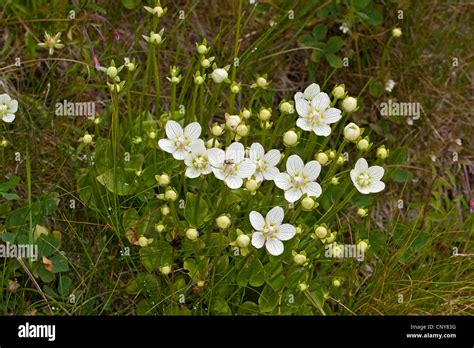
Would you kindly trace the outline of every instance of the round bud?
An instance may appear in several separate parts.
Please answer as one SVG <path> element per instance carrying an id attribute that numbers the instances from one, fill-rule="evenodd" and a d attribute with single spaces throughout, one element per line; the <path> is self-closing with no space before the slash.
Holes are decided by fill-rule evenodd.
<path id="1" fill-rule="evenodd" d="M 207 47 L 203 44 L 199 45 L 197 48 L 197 52 L 201 55 L 206 54 L 207 52 Z"/>
<path id="2" fill-rule="evenodd" d="M 212 135 L 216 137 L 217 137 L 223 134 L 223 129 L 222 127 L 218 125 L 214 125 L 211 130 Z"/>
<path id="3" fill-rule="evenodd" d="M 172 189 L 170 189 L 165 192 L 165 199 L 169 201 L 175 201 L 178 197 L 177 192 Z"/>
<path id="4" fill-rule="evenodd" d="M 210 67 L 211 63 L 208 59 L 203 59 L 201 62 L 201 66 L 205 68 L 206 68 Z"/>
<path id="5" fill-rule="evenodd" d="M 258 115 L 258 118 L 263 121 L 266 121 L 270 119 L 271 115 L 271 111 L 268 109 L 261 109 Z"/>
<path id="6" fill-rule="evenodd" d="M 248 127 L 246 125 L 242 124 L 237 127 L 236 132 L 239 136 L 243 137 L 248 135 L 249 131 Z"/>
<path id="7" fill-rule="evenodd" d="M 340 280 L 336 279 L 334 279 L 332 283 L 334 287 L 339 288 L 341 284 Z"/>
<path id="8" fill-rule="evenodd" d="M 263 88 L 265 88 L 267 85 L 267 80 L 263 77 L 258 77 L 256 81 L 257 86 Z"/>
<path id="9" fill-rule="evenodd" d="M 244 109 L 241 114 L 242 114 L 242 117 L 246 118 L 244 119 L 249 119 L 251 117 L 251 113 L 248 109 Z"/>
<path id="10" fill-rule="evenodd" d="M 229 217 L 225 215 L 221 215 L 216 219 L 216 223 L 219 228 L 223 229 L 227 229 L 231 225 L 231 221 Z"/>
<path id="11" fill-rule="evenodd" d="M 217 68 L 212 72 L 211 77 L 215 83 L 219 83 L 218 84 L 223 82 L 228 78 L 228 74 L 226 70 L 221 68 Z"/>
<path id="12" fill-rule="evenodd" d="M 344 158 L 343 156 L 339 156 L 336 161 L 337 166 L 338 165 L 342 165 L 344 162 Z"/>
<path id="13" fill-rule="evenodd" d="M 361 133 L 360 129 L 356 124 L 351 122 L 344 128 L 344 137 L 349 141 L 353 142 L 359 137 Z"/>
<path id="14" fill-rule="evenodd" d="M 335 240 L 336 234 L 335 232 L 331 233 L 326 239 L 326 243 L 331 243 Z"/>
<path id="15" fill-rule="evenodd" d="M 88 144 L 92 143 L 92 136 L 89 134 L 85 134 L 82 139 L 84 144 Z"/>
<path id="16" fill-rule="evenodd" d="M 327 154 L 323 152 L 321 152 L 315 155 L 315 159 L 323 166 L 327 164 L 329 160 L 329 158 Z"/>
<path id="17" fill-rule="evenodd" d="M 158 33 L 153 33 L 150 35 L 150 39 L 151 43 L 156 44 L 160 44 L 162 40 L 161 34 L 160 36 Z"/>
<path id="18" fill-rule="evenodd" d="M 327 236 L 328 231 L 326 230 L 328 229 L 323 226 L 318 226 L 315 230 L 315 234 L 316 234 L 318 238 L 323 239 Z"/>
<path id="19" fill-rule="evenodd" d="M 238 94 L 240 91 L 240 87 L 238 85 L 235 85 L 231 86 L 231 92 L 234 94 Z"/>
<path id="20" fill-rule="evenodd" d="M 286 147 L 287 146 L 292 146 L 296 145 L 298 141 L 298 137 L 297 133 L 291 130 L 286 132 L 285 132 L 283 136 L 283 141 Z"/>
<path id="21" fill-rule="evenodd" d="M 107 75 L 111 78 L 113 78 L 117 76 L 118 72 L 117 68 L 113 66 L 107 68 Z"/>
<path id="22" fill-rule="evenodd" d="M 162 267 L 159 269 L 162 274 L 164 275 L 168 275 L 171 271 L 171 267 L 169 266 L 165 266 L 163 267 Z"/>
<path id="23" fill-rule="evenodd" d="M 297 226 L 296 229 L 296 234 L 301 234 L 302 232 L 302 230 L 300 226 Z"/>
<path id="24" fill-rule="evenodd" d="M 305 255 L 301 254 L 296 254 L 293 258 L 294 262 L 298 265 L 302 265 L 306 263 L 307 259 Z"/>
<path id="25" fill-rule="evenodd" d="M 169 184 L 170 182 L 170 178 L 167 174 L 163 174 L 159 176 L 157 180 L 159 185 L 161 186 L 165 186 Z"/>
<path id="26" fill-rule="evenodd" d="M 402 31 L 401 28 L 397 27 L 398 28 L 394 28 L 392 31 L 392 36 L 395 38 L 397 38 L 401 36 L 402 35 Z"/>
<path id="27" fill-rule="evenodd" d="M 335 98 L 340 99 L 345 96 L 345 91 L 344 87 L 340 86 L 335 86 L 332 92 Z"/>
<path id="28" fill-rule="evenodd" d="M 336 154 L 337 153 L 333 150 L 329 150 L 328 153 L 328 155 L 330 159 L 334 159 Z"/>
<path id="29" fill-rule="evenodd" d="M 194 79 L 195 84 L 200 85 L 204 83 L 204 78 L 201 76 L 196 76 Z"/>
<path id="30" fill-rule="evenodd" d="M 366 139 L 362 139 L 357 142 L 357 147 L 360 151 L 364 151 L 368 150 L 369 146 L 369 141 Z"/>
<path id="31" fill-rule="evenodd" d="M 338 185 L 340 183 L 338 178 L 334 176 L 334 177 L 331 178 L 331 184 L 334 185 Z"/>
<path id="32" fill-rule="evenodd" d="M 246 234 L 242 234 L 238 236 L 236 240 L 237 245 L 241 248 L 245 248 L 249 246 L 250 242 L 250 240 L 249 236 L 245 235 Z"/>
<path id="33" fill-rule="evenodd" d="M 163 205 L 161 208 L 161 212 L 163 216 L 164 215 L 165 216 L 170 214 L 170 209 L 167 205 Z"/>
<path id="34" fill-rule="evenodd" d="M 252 193 L 258 190 L 258 184 L 256 180 L 251 179 L 246 182 L 245 186 L 248 191 Z"/>
<path id="35" fill-rule="evenodd" d="M 159 233 L 163 232 L 165 230 L 165 226 L 162 224 L 156 224 L 155 226 L 155 230 Z"/>
<path id="36" fill-rule="evenodd" d="M 155 139 L 156 137 L 156 132 L 152 131 L 150 133 L 149 131 L 149 136 L 151 139 Z"/>
<path id="37" fill-rule="evenodd" d="M 201 281 L 203 280 L 197 282 L 197 286 L 200 288 L 203 288 L 205 285 L 205 281 Z"/>
<path id="38" fill-rule="evenodd" d="M 369 246 L 368 243 L 362 240 L 363 241 L 361 241 L 357 244 L 362 253 L 366 253 L 365 252 Z"/>
<path id="39" fill-rule="evenodd" d="M 303 199 L 301 203 L 304 210 L 309 210 L 313 209 L 315 205 L 315 202 L 311 197 L 307 197 Z"/>
<path id="40" fill-rule="evenodd" d="M 284 113 L 288 114 L 293 112 L 293 107 L 289 102 L 285 102 L 279 105 L 281 106 L 279 107 L 281 112 Z"/>
<path id="41" fill-rule="evenodd" d="M 357 100 L 353 97 L 349 97 L 351 96 L 347 97 L 343 100 L 342 105 L 343 109 L 347 112 L 354 112 L 357 107 Z"/>
<path id="42" fill-rule="evenodd" d="M 193 241 L 197 239 L 199 235 L 198 231 L 194 228 L 190 228 L 186 230 L 186 236 L 188 239 Z"/>
<path id="43" fill-rule="evenodd" d="M 148 245 L 148 241 L 146 237 L 142 236 L 138 239 L 138 243 L 140 247 L 146 247 Z"/>
<path id="44" fill-rule="evenodd" d="M 380 146 L 382 147 L 377 148 L 376 154 L 377 158 L 378 158 L 383 160 L 387 158 L 389 154 L 389 152 L 384 146 Z"/>
<path id="45" fill-rule="evenodd" d="M 241 122 L 241 120 L 239 116 L 235 115 L 228 115 L 226 119 L 226 126 L 231 129 L 235 130 L 237 127 Z"/>
<path id="46" fill-rule="evenodd" d="M 361 217 L 366 217 L 368 212 L 368 209 L 360 208 L 359 207 L 357 211 L 357 215 L 359 215 Z"/>

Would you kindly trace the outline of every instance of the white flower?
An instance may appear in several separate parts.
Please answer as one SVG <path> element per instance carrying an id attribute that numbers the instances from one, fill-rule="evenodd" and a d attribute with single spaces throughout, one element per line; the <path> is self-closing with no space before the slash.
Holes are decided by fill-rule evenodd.
<path id="1" fill-rule="evenodd" d="M 311 161 L 305 164 L 301 158 L 297 155 L 292 155 L 287 160 L 286 165 L 287 173 L 281 173 L 276 176 L 274 180 L 276 186 L 285 191 L 285 199 L 289 202 L 294 202 L 301 198 L 302 194 L 307 194 L 309 196 L 319 197 L 322 192 L 321 186 L 317 183 L 315 181 L 319 175 L 321 170 L 321 165 L 316 161 Z"/>
<path id="2" fill-rule="evenodd" d="M 184 162 L 188 168 L 186 170 L 185 175 L 190 178 L 195 178 L 201 175 L 206 175 L 212 172 L 212 169 L 209 162 L 207 154 L 207 150 L 203 140 L 198 139 L 189 146 L 189 152 L 184 159 Z"/>
<path id="3" fill-rule="evenodd" d="M 339 26 L 339 30 L 340 30 L 345 34 L 346 34 L 350 31 L 349 27 L 347 23 L 342 23 L 340 27 Z"/>
<path id="4" fill-rule="evenodd" d="M 284 210 L 280 207 L 274 207 L 269 211 L 264 219 L 262 215 L 255 211 L 250 212 L 249 217 L 251 225 L 255 230 L 252 235 L 252 245 L 256 248 L 260 249 L 265 245 L 268 252 L 272 255 L 277 256 L 282 254 L 284 250 L 284 246 L 282 241 L 287 241 L 294 237 L 296 233 L 295 227 L 290 224 L 282 224 L 284 217 Z"/>
<path id="5" fill-rule="evenodd" d="M 385 90 L 390 93 L 390 91 L 391 93 L 396 84 L 393 79 L 392 81 L 391 79 L 387 81 L 385 86 Z"/>
<path id="6" fill-rule="evenodd" d="M 18 101 L 11 98 L 9 95 L 5 94 L 1 94 L 0 97 L 0 116 L 4 122 L 10 123 L 14 121 L 15 117 L 15 113 L 17 112 L 18 108 Z"/>
<path id="7" fill-rule="evenodd" d="M 166 123 L 165 129 L 168 139 L 160 139 L 158 143 L 161 149 L 167 152 L 172 154 L 175 159 L 179 160 L 183 160 L 186 156 L 189 151 L 190 147 L 194 141 L 198 139 L 201 133 L 201 127 L 199 123 L 195 122 L 191 123 L 185 127 L 184 132 L 180 124 L 175 121 L 171 120 Z"/>
<path id="8" fill-rule="evenodd" d="M 382 191 L 385 187 L 385 184 L 381 180 L 384 174 L 384 170 L 381 166 L 376 166 L 368 167 L 368 163 L 364 158 L 360 158 L 356 163 L 355 167 L 350 173 L 351 178 L 354 185 L 360 193 L 364 194 L 375 193 Z"/>
<path id="9" fill-rule="evenodd" d="M 341 110 L 329 106 L 331 102 L 328 95 L 326 93 L 322 92 L 313 97 L 309 103 L 305 98 L 297 98 L 295 94 L 296 111 L 300 116 L 295 124 L 300 128 L 306 131 L 314 131 L 316 135 L 323 136 L 328 136 L 331 132 L 331 128 L 329 124 L 337 122 L 341 119 Z"/>
<path id="10" fill-rule="evenodd" d="M 273 180 L 280 173 L 276 165 L 280 162 L 281 156 L 280 151 L 275 149 L 270 150 L 265 155 L 265 151 L 263 147 L 260 143 L 253 143 L 250 148 L 249 156 L 251 161 L 255 164 L 256 168 L 254 175 L 257 182 L 261 182 L 264 180 Z"/>
<path id="11" fill-rule="evenodd" d="M 240 188 L 243 183 L 243 178 L 249 178 L 255 173 L 256 166 L 247 159 L 244 158 L 245 153 L 244 146 L 238 142 L 234 142 L 225 151 L 217 148 L 212 148 L 208 150 L 208 158 L 212 166 L 212 170 L 217 179 L 224 181 L 229 188 L 233 189 Z"/>

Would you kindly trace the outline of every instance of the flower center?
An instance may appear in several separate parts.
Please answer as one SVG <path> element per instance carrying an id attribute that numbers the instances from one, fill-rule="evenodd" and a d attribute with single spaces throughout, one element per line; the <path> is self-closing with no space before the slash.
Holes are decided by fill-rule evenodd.
<path id="1" fill-rule="evenodd" d="M 198 155 L 194 160 L 194 167 L 202 169 L 200 168 L 202 168 L 206 167 L 207 163 L 207 159 L 202 156 L 203 155 Z"/>
<path id="2" fill-rule="evenodd" d="M 365 187 L 370 185 L 371 184 L 371 180 L 370 176 L 366 173 L 365 172 L 359 174 L 356 179 L 357 183 L 362 187 Z"/>
<path id="3" fill-rule="evenodd" d="M 302 176 L 297 175 L 292 178 L 292 183 L 293 187 L 297 189 L 305 185 L 306 179 Z"/>
<path id="4" fill-rule="evenodd" d="M 233 163 L 228 163 L 232 161 L 230 160 L 226 160 L 226 162 L 224 162 L 223 169 L 223 171 L 226 175 L 231 176 L 235 175 L 235 174 L 237 170 L 237 165 L 236 165 Z"/>
<path id="5" fill-rule="evenodd" d="M 263 159 L 259 159 L 261 160 L 258 160 L 256 164 L 257 168 L 257 171 L 262 172 L 266 170 L 268 166 L 268 163 Z"/>
<path id="6" fill-rule="evenodd" d="M 176 138 L 175 137 L 174 141 L 176 148 L 180 150 L 183 149 L 184 149 L 189 145 L 189 141 L 187 137 L 185 136 L 181 136 Z"/>
<path id="7" fill-rule="evenodd" d="M 0 114 L 2 114 L 6 112 L 8 108 L 6 104 L 0 104 Z"/>
<path id="8" fill-rule="evenodd" d="M 278 228 L 276 227 L 272 224 L 268 225 L 266 223 L 262 231 L 263 235 L 267 238 L 274 238 L 277 236 Z"/>

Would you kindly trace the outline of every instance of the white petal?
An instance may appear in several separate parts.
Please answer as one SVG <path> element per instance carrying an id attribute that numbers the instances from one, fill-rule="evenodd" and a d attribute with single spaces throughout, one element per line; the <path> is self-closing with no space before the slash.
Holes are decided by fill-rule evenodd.
<path id="1" fill-rule="evenodd" d="M 321 187 L 318 183 L 314 182 L 310 182 L 309 184 L 308 182 L 304 188 L 305 193 L 309 196 L 312 197 L 316 197 L 316 198 L 320 196 L 322 192 L 322 188 Z"/>
<path id="2" fill-rule="evenodd" d="M 333 108 L 331 108 L 324 112 L 324 117 L 325 121 L 329 124 L 337 122 L 342 118 L 341 112 L 339 109 Z"/>
<path id="3" fill-rule="evenodd" d="M 323 111 L 327 109 L 330 104 L 330 100 L 328 95 L 326 93 L 322 92 L 323 93 L 320 93 L 313 99 L 312 100 L 311 106 L 317 109 L 318 110 Z"/>
<path id="4" fill-rule="evenodd" d="M 264 158 L 270 166 L 275 166 L 280 162 L 281 158 L 281 154 L 279 150 L 273 149 L 269 151 L 264 155 Z"/>
<path id="5" fill-rule="evenodd" d="M 357 171 L 357 175 L 362 172 L 365 172 L 368 168 L 368 164 L 366 160 L 364 158 L 360 158 L 356 163 L 355 168 L 356 173 Z"/>
<path id="6" fill-rule="evenodd" d="M 253 143 L 250 148 L 249 154 L 249 158 L 253 161 L 255 162 L 263 158 L 265 153 L 265 151 L 263 147 L 260 143 Z"/>
<path id="7" fill-rule="evenodd" d="M 292 155 L 290 156 L 289 156 L 286 163 L 287 173 L 291 176 L 295 176 L 295 174 L 297 174 L 301 173 L 304 167 L 304 163 L 302 159 L 297 155 Z"/>
<path id="8" fill-rule="evenodd" d="M 300 98 L 296 99 L 295 100 L 295 105 L 298 115 L 302 116 L 306 116 L 308 113 L 310 109 L 310 105 L 307 100 Z"/>
<path id="9" fill-rule="evenodd" d="M 280 173 L 278 169 L 279 168 L 273 167 L 268 167 L 266 171 L 262 173 L 265 180 L 274 180 Z"/>
<path id="10" fill-rule="evenodd" d="M 312 128 L 316 135 L 321 136 L 329 136 L 331 132 L 331 128 L 328 124 L 322 123 L 324 124 L 316 125 Z"/>
<path id="11" fill-rule="evenodd" d="M 263 182 L 264 178 L 263 174 L 259 172 L 256 171 L 253 175 L 256 181 L 259 182 Z"/>
<path id="12" fill-rule="evenodd" d="M 197 140 L 199 137 L 201 133 L 201 127 L 199 123 L 197 122 L 193 122 L 186 126 L 184 130 L 184 134 L 192 140 Z"/>
<path id="13" fill-rule="evenodd" d="M 279 188 L 283 190 L 288 190 L 291 186 L 291 180 L 290 176 L 286 173 L 279 173 L 274 179 L 275 185 Z"/>
<path id="14" fill-rule="evenodd" d="M 193 167 L 187 167 L 185 174 L 188 178 L 196 178 L 200 176 L 201 172 Z"/>
<path id="15" fill-rule="evenodd" d="M 202 154 L 200 155 L 206 154 L 207 151 L 205 145 L 204 141 L 202 139 L 198 139 L 193 141 L 192 141 L 190 145 L 189 146 L 189 151 L 195 154 Z"/>
<path id="16" fill-rule="evenodd" d="M 249 219 L 252 226 L 255 230 L 262 230 L 265 224 L 265 220 L 261 214 L 259 212 L 255 211 L 251 211 L 249 215 Z"/>
<path id="17" fill-rule="evenodd" d="M 362 187 L 356 183 L 354 181 L 354 185 L 359 192 L 363 194 L 369 194 L 371 193 L 370 188 L 369 186 Z"/>
<path id="18" fill-rule="evenodd" d="M 0 103 L 3 104 L 9 104 L 10 100 L 11 102 L 11 98 L 7 93 L 6 95 L 5 93 L 0 95 Z"/>
<path id="19" fill-rule="evenodd" d="M 216 148 L 212 148 L 207 151 L 208 159 L 211 165 L 215 167 L 221 167 L 225 159 L 225 152 L 221 149 Z"/>
<path id="20" fill-rule="evenodd" d="M 222 180 L 224 180 L 226 176 L 224 172 L 223 173 L 222 169 L 218 168 L 212 168 L 212 171 L 217 179 Z"/>
<path id="21" fill-rule="evenodd" d="M 258 249 L 262 248 L 265 243 L 265 239 L 264 235 L 260 232 L 254 232 L 252 235 L 252 240 L 251 242 L 254 247 Z"/>
<path id="22" fill-rule="evenodd" d="M 371 193 L 375 193 L 380 192 L 385 189 L 385 184 L 381 181 L 375 181 L 377 182 L 373 182 L 372 185 L 369 186 L 369 190 Z"/>
<path id="23" fill-rule="evenodd" d="M 184 161 L 185 165 L 189 167 L 190 166 L 192 166 L 194 157 L 191 153 L 188 153 L 184 159 Z"/>
<path id="24" fill-rule="evenodd" d="M 237 175 L 233 175 L 231 176 L 227 176 L 224 180 L 228 187 L 232 189 L 236 189 L 241 187 L 243 183 L 243 181 L 241 177 Z"/>
<path id="25" fill-rule="evenodd" d="M 279 230 L 277 234 L 278 239 L 282 240 L 283 241 L 289 240 L 295 236 L 296 232 L 296 230 L 294 226 L 290 224 L 282 224 L 279 228 Z"/>
<path id="26" fill-rule="evenodd" d="M 295 101 L 298 99 L 304 99 L 304 94 L 301 92 L 297 92 L 294 96 Z"/>
<path id="27" fill-rule="evenodd" d="M 186 150 L 182 149 L 179 149 L 172 153 L 173 157 L 177 160 L 184 160 L 187 155 L 189 154 Z"/>
<path id="28" fill-rule="evenodd" d="M 244 147 L 241 143 L 237 142 L 233 142 L 226 150 L 225 154 L 225 158 L 234 160 L 235 163 L 240 163 L 244 158 L 245 152 Z"/>
<path id="29" fill-rule="evenodd" d="M 171 120 L 166 123 L 165 130 L 168 138 L 171 139 L 175 139 L 175 138 L 183 135 L 183 130 L 179 123 L 178 123 L 175 121 Z"/>
<path id="30" fill-rule="evenodd" d="M 160 139 L 158 142 L 159 147 L 166 152 L 170 153 L 174 153 L 176 151 L 176 147 L 173 141 L 172 141 L 168 139 Z"/>
<path id="31" fill-rule="evenodd" d="M 301 128 L 301 129 L 306 131 L 310 131 L 313 129 L 312 125 L 306 118 L 301 117 L 297 119 L 296 123 L 297 127 Z"/>
<path id="32" fill-rule="evenodd" d="M 249 178 L 255 173 L 256 167 L 254 163 L 243 161 L 243 162 L 237 165 L 237 175 L 238 175 L 242 178 Z"/>
<path id="33" fill-rule="evenodd" d="M 272 224 L 275 226 L 280 226 L 284 218 L 284 212 L 283 208 L 277 206 L 273 208 L 267 213 L 267 214 L 265 219 L 267 223 L 268 224 Z"/>
<path id="34" fill-rule="evenodd" d="M 207 168 L 206 166 L 203 170 L 202 168 L 202 174 L 206 175 L 211 173 L 212 172 L 212 168 L 208 163 Z"/>
<path id="35" fill-rule="evenodd" d="M 5 122 L 10 123 L 14 121 L 15 117 L 16 116 L 12 113 L 8 114 L 3 115 L 2 120 Z"/>
<path id="36" fill-rule="evenodd" d="M 16 100 L 12 100 L 9 104 L 9 109 L 11 113 L 15 113 L 18 109 L 18 101 Z"/>
<path id="37" fill-rule="evenodd" d="M 367 169 L 367 173 L 371 178 L 372 180 L 376 181 L 380 181 L 382 178 L 384 174 L 384 169 L 380 166 L 372 166 Z"/>
<path id="38" fill-rule="evenodd" d="M 288 202 L 292 203 L 295 202 L 301 198 L 302 194 L 303 194 L 301 190 L 297 189 L 291 189 L 286 191 L 285 192 L 285 198 Z"/>
<path id="39" fill-rule="evenodd" d="M 284 249 L 283 243 L 278 239 L 277 238 L 274 238 L 267 240 L 266 244 L 265 242 L 266 248 L 271 255 L 276 256 L 280 255 L 283 253 Z"/>
<path id="40" fill-rule="evenodd" d="M 313 181 L 317 179 L 319 175 L 321 170 L 321 166 L 319 162 L 315 161 L 310 161 L 304 166 L 303 173 L 307 178 L 308 181 Z"/>
<path id="41" fill-rule="evenodd" d="M 312 99 L 316 97 L 320 92 L 320 88 L 318 84 L 314 83 L 313 83 L 306 88 L 304 92 L 304 97 L 307 99 Z"/>

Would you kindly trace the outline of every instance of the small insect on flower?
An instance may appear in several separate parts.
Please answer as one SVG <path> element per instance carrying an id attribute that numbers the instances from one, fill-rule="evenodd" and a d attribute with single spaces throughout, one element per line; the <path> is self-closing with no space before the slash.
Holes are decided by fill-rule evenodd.
<path id="1" fill-rule="evenodd" d="M 175 121 L 171 120 L 166 123 L 165 129 L 168 139 L 160 139 L 158 143 L 161 149 L 167 152 L 172 154 L 175 159 L 180 160 L 184 160 L 186 156 L 190 151 L 190 147 L 199 137 L 201 133 L 201 127 L 199 123 L 195 122 L 191 123 L 184 128 L 184 132 L 180 124 Z"/>
<path id="2" fill-rule="evenodd" d="M 17 113 L 18 107 L 18 101 L 13 99 L 7 94 L 1 94 L 0 97 L 0 118 L 1 116 L 3 122 L 10 123 L 14 122 L 15 116 L 16 111 Z"/>
<path id="3" fill-rule="evenodd" d="M 54 53 L 54 49 L 60 49 L 64 47 L 64 45 L 60 43 L 61 32 L 57 33 L 53 36 L 52 36 L 47 32 L 45 32 L 44 38 L 44 42 L 38 43 L 38 47 L 45 48 L 49 50 L 49 55 L 51 55 Z"/>
<path id="4" fill-rule="evenodd" d="M 381 191 L 385 188 L 385 184 L 381 180 L 384 174 L 384 169 L 379 166 L 375 166 L 369 167 L 367 162 L 364 158 L 360 158 L 356 163 L 355 167 L 350 173 L 351 180 L 358 191 L 363 194 L 376 193 Z"/>
<path id="5" fill-rule="evenodd" d="M 281 255 L 284 250 L 284 246 L 282 242 L 292 239 L 296 234 L 296 230 L 294 226 L 290 224 L 282 224 L 284 217 L 284 210 L 280 207 L 273 207 L 267 214 L 265 218 L 258 212 L 254 211 L 250 212 L 249 217 L 251 225 L 255 230 L 252 235 L 252 244 L 255 248 L 260 249 L 265 245 L 266 249 L 271 255 L 276 256 Z"/>
<path id="6" fill-rule="evenodd" d="M 315 181 L 319 176 L 321 169 L 321 165 L 316 161 L 311 161 L 305 164 L 301 158 L 297 155 L 292 155 L 287 159 L 286 166 L 287 172 L 278 174 L 274 179 L 276 186 L 285 191 L 285 199 L 289 202 L 294 202 L 300 199 L 303 194 L 306 194 L 310 197 L 319 197 L 322 192 L 321 186 Z"/>
<path id="7" fill-rule="evenodd" d="M 245 178 L 250 178 L 254 173 L 256 169 L 256 165 L 247 159 L 245 159 L 245 151 L 243 145 L 238 142 L 234 142 L 225 151 L 217 148 L 212 148 L 208 150 L 208 158 L 212 166 L 212 170 L 217 179 L 224 181 L 229 188 L 234 189 L 242 187 L 244 177 Z"/>

